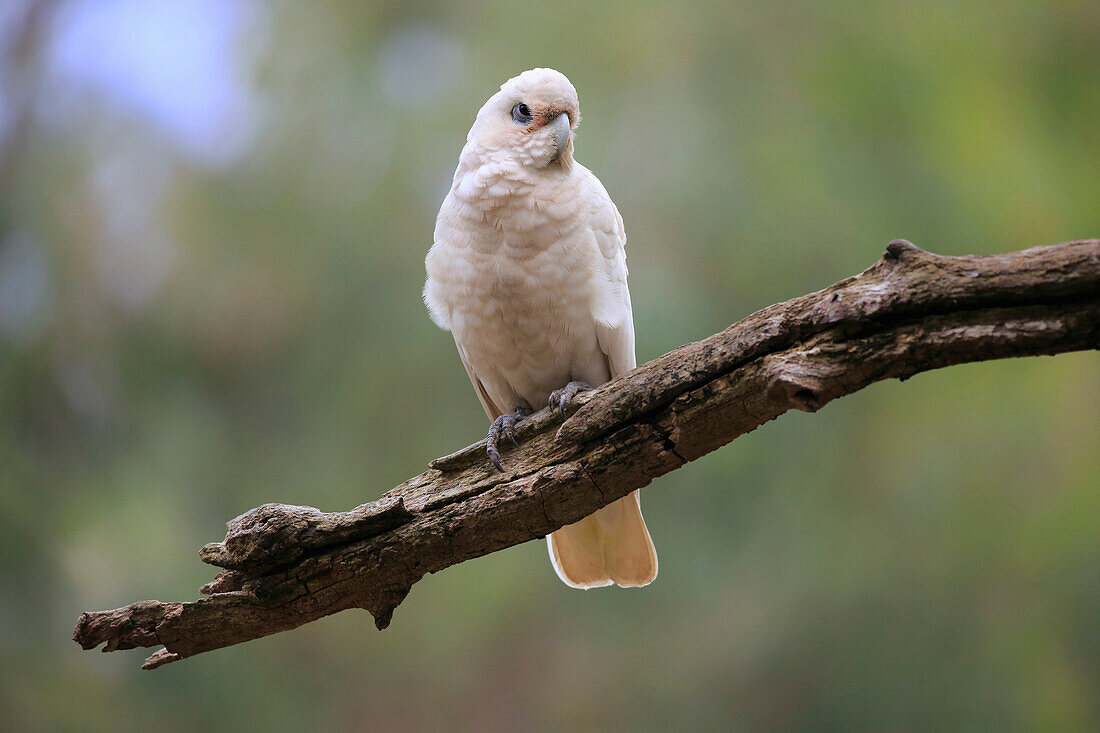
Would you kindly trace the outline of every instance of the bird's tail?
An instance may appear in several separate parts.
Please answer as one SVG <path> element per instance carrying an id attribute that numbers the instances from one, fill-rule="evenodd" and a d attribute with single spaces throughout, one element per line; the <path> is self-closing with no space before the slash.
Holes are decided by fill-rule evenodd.
<path id="1" fill-rule="evenodd" d="M 561 580 L 571 587 L 585 589 L 616 584 L 623 587 L 636 587 L 648 585 L 657 575 L 658 563 L 655 549 L 641 513 L 639 492 L 635 491 L 590 515 L 547 536 L 549 553 L 554 568 Z"/>

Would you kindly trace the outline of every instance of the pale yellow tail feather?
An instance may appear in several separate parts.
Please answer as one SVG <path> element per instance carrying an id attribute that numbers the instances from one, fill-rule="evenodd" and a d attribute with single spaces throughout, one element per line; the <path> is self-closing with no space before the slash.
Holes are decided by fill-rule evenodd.
<path id="1" fill-rule="evenodd" d="M 617 585 L 624 587 L 638 587 L 647 585 L 656 578 L 658 567 L 657 555 L 640 509 L 639 492 L 635 492 L 597 512 L 596 517 L 602 529 L 604 567 L 611 578 Z M 615 515 L 608 517 L 603 515 L 611 509 Z"/>
<path id="2" fill-rule="evenodd" d="M 600 531 L 594 516 L 589 516 L 574 524 L 566 526 L 547 537 L 551 562 L 560 579 L 573 588 L 586 589 L 611 585 L 613 582 L 604 569 L 599 548 L 599 539 Z"/>
<path id="3" fill-rule="evenodd" d="M 551 561 L 560 579 L 571 587 L 585 589 L 616 584 L 623 587 L 637 587 L 647 585 L 656 577 L 658 566 L 656 552 L 641 513 L 638 491 L 619 500 L 574 524 L 562 528 L 548 536 L 548 544 Z"/>

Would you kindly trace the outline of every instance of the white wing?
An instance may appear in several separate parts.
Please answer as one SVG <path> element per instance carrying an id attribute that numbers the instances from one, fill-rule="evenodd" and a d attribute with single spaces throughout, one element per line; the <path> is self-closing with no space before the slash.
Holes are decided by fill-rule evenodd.
<path id="1" fill-rule="evenodd" d="M 490 421 L 494 420 L 506 412 L 495 404 L 471 365 L 465 350 L 456 338 L 455 342 L 459 352 L 460 358 L 464 367 L 479 399 Z"/>
<path id="2" fill-rule="evenodd" d="M 612 378 L 636 367 L 635 342 L 631 303 L 627 282 L 628 272 L 625 249 L 626 237 L 622 218 L 607 192 L 595 176 L 589 173 L 589 191 L 591 206 L 588 224 L 601 254 L 602 274 L 606 279 L 602 288 L 602 297 L 595 313 L 597 340 L 608 361 L 610 374 Z"/>

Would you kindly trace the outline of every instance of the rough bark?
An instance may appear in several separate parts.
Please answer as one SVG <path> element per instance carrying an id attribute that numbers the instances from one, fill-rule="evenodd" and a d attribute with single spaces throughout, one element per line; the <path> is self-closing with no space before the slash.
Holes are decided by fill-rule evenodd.
<path id="1" fill-rule="evenodd" d="M 428 573 L 548 534 L 792 409 L 811 411 L 875 382 L 965 362 L 1100 348 L 1100 240 L 1086 240 L 992 256 L 938 257 L 899 239 L 889 244 L 882 259 L 864 272 L 822 290 L 764 309 L 704 340 L 680 347 L 576 399 L 566 420 L 545 409 L 522 422 L 516 432 L 521 445 L 504 453 L 504 473 L 494 470 L 484 454 L 484 441 L 432 462 L 428 470 L 387 492 L 381 499 L 345 512 L 327 513 L 308 507 L 267 504 L 229 521 L 225 540 L 201 548 L 202 561 L 224 569 L 201 590 L 208 596 L 192 602 L 141 601 L 119 609 L 82 614 L 73 637 L 86 650 L 105 643 L 104 651 L 163 645 L 142 665 L 145 669 L 295 627 L 348 608 L 369 610 L 382 630 L 416 581 Z"/>

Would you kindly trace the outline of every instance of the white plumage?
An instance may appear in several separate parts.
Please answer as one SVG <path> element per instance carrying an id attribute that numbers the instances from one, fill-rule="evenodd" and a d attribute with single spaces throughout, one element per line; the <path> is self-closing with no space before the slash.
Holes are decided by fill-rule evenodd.
<path id="1" fill-rule="evenodd" d="M 537 410 L 545 406 L 551 392 L 574 380 L 598 385 L 635 366 L 634 335 L 625 257 L 623 221 L 599 179 L 572 158 L 572 137 L 580 119 L 577 92 L 565 76 L 551 69 L 532 69 L 508 81 L 480 110 L 467 138 L 451 188 L 439 212 L 432 246 L 427 256 L 424 297 L 433 321 L 453 334 L 463 364 L 490 421 L 519 408 Z M 647 585 L 657 575 L 657 559 L 635 492 L 582 520 L 548 536 L 552 564 L 564 583 L 580 588 Z"/>

